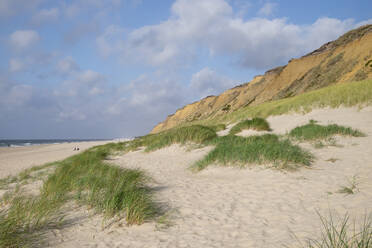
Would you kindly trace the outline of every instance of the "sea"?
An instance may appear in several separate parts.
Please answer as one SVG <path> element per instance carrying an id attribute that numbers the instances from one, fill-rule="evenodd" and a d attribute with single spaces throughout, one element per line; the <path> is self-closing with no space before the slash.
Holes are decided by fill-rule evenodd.
<path id="1" fill-rule="evenodd" d="M 68 143 L 75 142 L 94 141 L 104 141 L 107 139 L 0 139 L 0 147 L 21 147 L 34 145 L 49 144 L 53 144 Z"/>

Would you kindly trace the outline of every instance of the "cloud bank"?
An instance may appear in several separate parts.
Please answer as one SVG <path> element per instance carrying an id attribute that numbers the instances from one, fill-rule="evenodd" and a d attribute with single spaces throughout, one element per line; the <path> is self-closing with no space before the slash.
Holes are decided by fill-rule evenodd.
<path id="1" fill-rule="evenodd" d="M 146 26 L 133 30 L 125 35 L 121 34 L 122 28 L 109 26 L 103 35 L 97 38 L 97 43 L 101 51 L 106 55 L 120 53 L 123 60 L 144 63 L 157 67 L 172 63 L 179 64 L 183 61 L 188 61 L 192 58 L 196 57 L 201 48 L 207 50 L 210 56 L 228 56 L 231 61 L 247 68 L 252 68 L 260 70 L 284 63 L 292 57 L 298 56 L 315 49 L 324 43 L 336 38 L 343 33 L 359 25 L 351 19 L 341 20 L 326 17 L 317 19 L 312 25 L 298 25 L 290 23 L 286 18 L 277 18 L 271 19 L 260 17 L 254 17 L 246 20 L 239 16 L 225 0 L 178 0 L 172 5 L 170 18 L 160 24 Z M 275 4 L 267 3 L 260 9 L 259 14 L 265 16 L 271 15 L 275 8 Z M 121 35 L 121 39 L 114 35 Z"/>
<path id="2" fill-rule="evenodd" d="M 9 20 L 22 13 L 31 23 L 26 27 L 17 26 L 4 34 L 7 55 L 3 61 L 7 68 L 0 68 L 0 139 L 10 134 L 16 138 L 66 138 L 70 137 L 79 138 L 127 137 L 145 134 L 158 122 L 184 105 L 210 95 L 216 95 L 240 83 L 234 77 L 234 72 L 249 71 L 260 72 L 285 63 L 290 59 L 312 51 L 324 43 L 334 39 L 348 30 L 363 24 L 372 23 L 372 19 L 357 23 L 352 19 L 341 19 L 322 17 L 305 25 L 296 24 L 285 18 L 274 18 L 279 9 L 277 4 L 267 2 L 251 17 L 245 16 L 251 6 L 244 1 L 238 10 L 228 0 L 176 0 L 171 6 L 169 15 L 157 23 L 130 28 L 108 17 L 118 9 L 141 4 L 140 0 L 93 0 L 61 1 L 54 5 L 43 0 L 0 0 L 0 18 Z M 52 37 L 45 31 L 55 27 L 47 25 L 57 25 L 62 31 Z M 116 77 L 110 75 L 112 64 L 123 73 Z M 225 73 L 218 68 L 226 68 Z M 131 75 L 122 80 L 127 73 Z"/>

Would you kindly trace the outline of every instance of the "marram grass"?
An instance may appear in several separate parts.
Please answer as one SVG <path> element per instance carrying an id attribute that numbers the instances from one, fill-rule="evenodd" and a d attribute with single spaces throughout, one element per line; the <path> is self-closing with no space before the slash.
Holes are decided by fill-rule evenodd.
<path id="1" fill-rule="evenodd" d="M 146 187 L 146 183 L 149 179 L 142 171 L 122 168 L 102 162 L 110 152 L 105 146 L 98 147 L 93 150 L 89 150 L 65 160 L 59 165 L 54 173 L 50 175 L 48 179 L 44 184 L 42 190 L 42 195 L 49 197 L 54 197 L 73 193 L 75 199 L 93 207 L 99 212 L 103 213 L 109 217 L 116 215 L 124 214 L 128 224 L 140 224 L 155 214 L 155 206 L 151 198 L 150 190 Z"/>
<path id="2" fill-rule="evenodd" d="M 215 131 L 216 132 L 222 131 L 226 129 L 226 125 L 224 124 L 218 124 L 214 125 L 206 126 L 208 127 Z"/>
<path id="3" fill-rule="evenodd" d="M 324 126 L 316 124 L 315 121 L 311 121 L 308 124 L 301 126 L 295 128 L 290 131 L 289 136 L 296 139 L 303 141 L 307 141 L 322 140 L 335 135 L 349 136 L 358 137 L 362 137 L 366 135 L 358 130 L 353 129 L 349 127 L 340 126 L 335 124 L 328 125 Z"/>
<path id="4" fill-rule="evenodd" d="M 3 197 L 0 202 L 0 247 L 27 247 L 36 244 L 40 245 L 43 239 L 43 233 L 49 226 L 60 224 L 61 220 L 60 208 L 69 200 L 76 200 L 81 203 L 93 207 L 97 212 L 102 213 L 108 218 L 113 216 L 124 217 L 127 224 L 140 224 L 155 217 L 159 213 L 157 207 L 152 197 L 152 192 L 146 185 L 150 179 L 141 170 L 125 169 L 103 162 L 113 150 L 122 150 L 124 143 L 119 144 L 111 144 L 95 147 L 59 162 L 54 163 L 55 170 L 46 178 L 38 196 L 25 196 L 16 191 Z M 30 177 L 30 172 L 45 168 L 45 166 L 22 172 L 23 176 L 7 180 L 11 182 L 23 182 Z"/>
<path id="5" fill-rule="evenodd" d="M 293 169 L 300 165 L 307 166 L 311 164 L 313 157 L 309 152 L 305 151 L 298 146 L 294 145 L 288 140 L 280 140 L 278 136 L 270 134 L 259 136 L 242 137 L 231 135 L 220 137 L 213 142 L 215 148 L 201 160 L 194 164 L 193 169 L 197 170 L 201 170 L 207 167 L 208 165 L 216 163 L 220 165 L 229 165 L 238 166 L 250 164 L 261 164 L 270 163 L 279 168 L 284 169 Z"/>
<path id="6" fill-rule="evenodd" d="M 305 246 L 302 243 L 300 247 L 307 248 L 372 248 L 372 215 L 365 215 L 363 221 L 358 226 L 355 222 L 351 223 L 349 215 L 345 214 L 342 218 L 337 218 L 331 214 L 327 217 L 319 215 L 322 225 L 321 234 L 319 238 L 309 238 Z"/>
<path id="7" fill-rule="evenodd" d="M 254 118 L 249 120 L 245 120 L 240 122 L 231 128 L 229 134 L 234 135 L 241 132 L 242 130 L 251 129 L 258 131 L 269 131 L 271 130 L 269 124 L 264 118 Z"/>
<path id="8" fill-rule="evenodd" d="M 203 144 L 217 137 L 215 129 L 205 126 L 197 125 L 183 127 L 171 129 L 160 133 L 147 135 L 134 140 L 126 144 L 126 150 L 134 150 L 140 147 L 146 147 L 146 151 L 153 151 L 176 143 L 180 144 L 184 144 L 190 142 L 199 144 Z"/>
<path id="9" fill-rule="evenodd" d="M 280 140 L 278 136 L 274 135 L 253 136 L 244 138 L 231 135 L 221 137 L 217 137 L 216 132 L 212 127 L 198 125 L 176 128 L 156 134 L 153 134 L 138 138 L 124 145 L 127 151 L 136 149 L 139 147 L 146 147 L 144 151 L 151 151 L 165 147 L 176 143 L 183 144 L 190 142 L 205 145 L 213 145 L 215 147 L 208 155 L 193 166 L 193 169 L 200 170 L 213 163 L 237 165 L 257 163 L 258 164 L 271 163 L 281 168 L 286 169 L 293 168 L 299 165 L 310 165 L 313 158 L 311 154 L 305 151 L 298 146 L 294 145 L 288 140 Z M 261 127 L 266 130 L 270 128 L 265 120 L 255 119 L 254 125 Z"/>

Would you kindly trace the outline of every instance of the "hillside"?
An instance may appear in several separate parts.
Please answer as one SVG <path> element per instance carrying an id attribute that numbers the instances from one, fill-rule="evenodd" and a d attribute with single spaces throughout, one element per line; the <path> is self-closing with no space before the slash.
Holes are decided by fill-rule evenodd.
<path id="1" fill-rule="evenodd" d="M 290 60 L 287 65 L 279 67 L 269 70 L 263 75 L 256 76 L 252 81 L 235 87 L 224 92 L 218 96 L 209 96 L 201 100 L 185 106 L 177 111 L 174 115 L 169 115 L 166 120 L 155 126 L 151 133 L 157 133 L 185 123 L 221 116 L 231 113 L 246 106 L 254 106 L 266 102 L 286 98 L 331 85 L 333 84 L 364 80 L 368 78 L 372 78 L 372 25 L 366 25 L 348 32 L 340 37 L 336 40 L 325 44 L 318 49 L 300 58 Z"/>

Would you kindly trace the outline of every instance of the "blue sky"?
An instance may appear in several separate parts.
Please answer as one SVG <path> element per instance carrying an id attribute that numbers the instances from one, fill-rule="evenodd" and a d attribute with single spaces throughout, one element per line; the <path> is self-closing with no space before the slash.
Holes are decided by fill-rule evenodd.
<path id="1" fill-rule="evenodd" d="M 199 0 L 58 0 L 0 0 L 0 124 L 0 138 L 107 138 L 130 137 L 146 134 L 153 126 L 184 105 L 209 95 L 214 95 L 234 86 L 251 80 L 255 75 L 260 74 L 273 67 L 286 64 L 289 59 L 303 55 L 349 30 L 364 24 L 372 23 L 372 1 L 290 1 Z"/>

